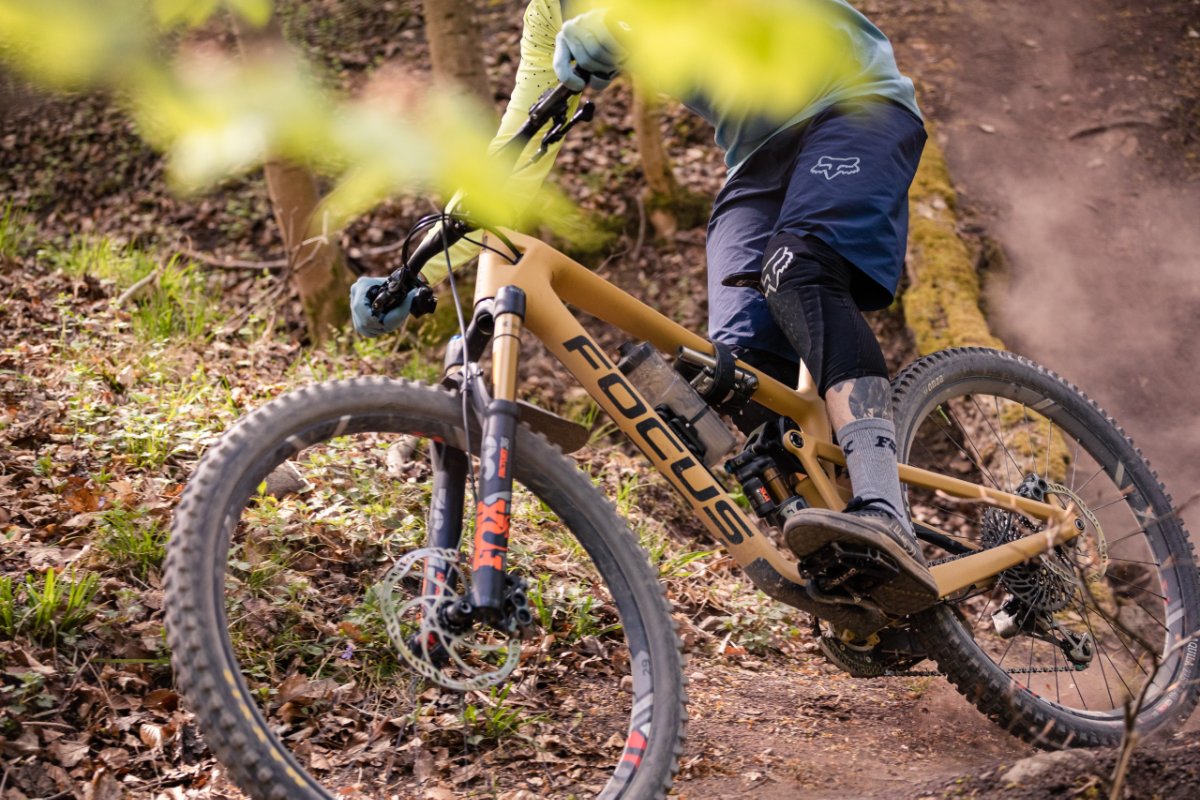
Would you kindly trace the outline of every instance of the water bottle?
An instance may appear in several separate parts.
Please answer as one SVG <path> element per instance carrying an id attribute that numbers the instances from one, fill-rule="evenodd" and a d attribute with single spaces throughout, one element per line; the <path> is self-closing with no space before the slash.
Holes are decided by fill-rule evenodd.
<path id="1" fill-rule="evenodd" d="M 693 453 L 708 467 L 714 466 L 736 443 L 735 437 L 718 416 L 684 377 L 669 365 L 652 345 L 643 342 L 625 344 L 620 348 L 621 358 L 617 366 L 634 384 L 653 408 L 665 419 Z"/>

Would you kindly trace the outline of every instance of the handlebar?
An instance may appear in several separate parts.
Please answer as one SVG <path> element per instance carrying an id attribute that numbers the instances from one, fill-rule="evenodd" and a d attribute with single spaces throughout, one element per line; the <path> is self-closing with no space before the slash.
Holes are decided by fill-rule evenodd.
<path id="1" fill-rule="evenodd" d="M 372 289 L 368 294 L 372 310 L 380 318 L 401 304 L 409 293 L 417 290 L 410 313 L 416 316 L 431 312 L 435 302 L 431 290 L 420 274 L 422 269 L 433 257 L 461 240 L 471 230 L 463 221 L 447 217 L 443 219 L 439 230 L 433 235 L 426 237 L 400 267 L 390 274 L 386 283 Z M 545 153 L 547 147 L 561 139 L 573 125 L 580 121 L 590 121 L 595 107 L 588 101 L 570 121 L 566 118 L 570 100 L 576 93 L 563 83 L 542 95 L 530 109 L 528 119 L 506 144 L 494 156 L 513 164 L 533 138 L 550 122 L 556 123 L 543 139 L 542 147 L 533 157 L 534 162 Z M 587 82 L 591 75 L 576 66 L 576 72 Z"/>

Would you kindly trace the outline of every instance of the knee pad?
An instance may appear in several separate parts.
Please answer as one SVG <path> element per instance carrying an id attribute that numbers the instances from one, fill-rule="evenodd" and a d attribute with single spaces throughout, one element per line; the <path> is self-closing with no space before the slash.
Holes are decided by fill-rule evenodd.
<path id="1" fill-rule="evenodd" d="M 789 232 L 779 232 L 769 240 L 764 252 L 764 262 L 760 280 L 763 293 L 768 299 L 785 285 L 797 288 L 804 286 L 827 286 L 836 290 L 842 289 L 849 295 L 854 268 L 837 252 L 818 238 L 811 236 L 802 236 Z"/>
<path id="2" fill-rule="evenodd" d="M 771 314 L 810 371 L 821 395 L 831 386 L 844 380 L 872 375 L 886 378 L 888 373 L 882 350 L 850 294 L 854 268 L 835 251 L 814 237 L 801 237 L 788 233 L 779 233 L 771 239 L 765 252 L 762 286 Z"/>

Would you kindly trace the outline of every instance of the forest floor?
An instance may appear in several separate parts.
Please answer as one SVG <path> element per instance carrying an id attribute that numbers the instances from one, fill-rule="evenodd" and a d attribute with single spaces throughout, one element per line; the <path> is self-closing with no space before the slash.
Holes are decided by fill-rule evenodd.
<path id="1" fill-rule="evenodd" d="M 158 265 L 140 249 L 179 248 L 261 260 L 274 257 L 274 233 L 264 192 L 253 179 L 234 181 L 212 196 L 180 200 L 165 191 L 158 162 L 101 99 L 73 99 L 19 112 L 17 96 L 0 94 L 0 187 L 19 212 L 5 216 L 10 252 L 0 248 L 0 530 L 5 533 L 0 573 L 15 580 L 18 605 L 32 602 L 25 575 L 42 591 L 47 567 L 100 575 L 87 617 L 57 630 L 31 629 L 0 636 L 2 798 L 238 796 L 209 756 L 172 687 L 161 634 L 161 556 L 171 509 L 199 453 L 233 418 L 284 390 L 317 379 L 365 373 L 432 375 L 408 350 L 429 352 L 447 328 L 443 318 L 407 333 L 404 348 L 345 339 L 317 352 L 299 345 L 295 309 L 267 309 L 272 284 L 259 274 L 185 267 L 138 296 L 115 299 Z M 1008 345 L 1049 363 L 1095 393 L 1145 448 L 1179 498 L 1200 490 L 1200 470 L 1187 455 L 1200 438 L 1195 412 L 1197 350 L 1199 143 L 1200 6 L 1193 1 L 1143 6 L 1114 0 L 1056 0 L 1048 5 L 932 1 L 859 4 L 893 37 L 902 65 L 922 82 L 924 107 L 937 124 L 969 215 L 969 233 L 994 237 L 1008 255 L 1007 264 L 989 263 L 989 314 Z M 640 480 L 621 448 L 600 439 L 578 458 L 613 495 L 636 484 L 629 520 L 645 541 L 697 566 L 669 582 L 687 646 L 691 724 L 676 792 L 684 798 L 869 798 L 1094 796 L 1105 790 L 1112 754 L 1086 754 L 1028 771 L 1016 788 L 1009 768 L 1036 752 L 989 722 L 938 677 L 853 680 L 817 654 L 803 616 L 768 610 L 718 555 L 702 553 L 703 535 L 656 479 Z M 608 252 L 585 255 L 601 273 L 696 330 L 704 321 L 703 229 L 682 231 L 673 243 L 639 242 L 627 94 L 618 83 L 592 131 L 568 141 L 559 172 L 566 191 L 615 231 Z M 335 48 L 319 18 L 295 20 L 309 47 L 352 87 L 377 55 L 425 68 L 419 27 L 363 5 L 338 36 L 362 47 Z M 1181 737 L 1138 756 L 1130 797 L 1191 797 L 1197 778 L 1196 719 Z M 696 192 L 714 193 L 724 171 L 706 128 L 672 107 L 663 127 L 680 179 Z M 372 252 L 420 214 L 421 201 L 407 197 L 354 225 L 344 242 L 379 274 L 389 263 Z M 491 10 L 495 86 L 510 82 L 516 31 L 509 2 Z M 535 398 L 575 419 L 581 406 L 534 360 Z M 901 319 L 878 317 L 893 368 L 913 355 Z M 437 763 L 412 796 L 439 798 L 452 770 Z M 1037 265 L 1071 263 L 1059 292 L 1046 292 Z"/>

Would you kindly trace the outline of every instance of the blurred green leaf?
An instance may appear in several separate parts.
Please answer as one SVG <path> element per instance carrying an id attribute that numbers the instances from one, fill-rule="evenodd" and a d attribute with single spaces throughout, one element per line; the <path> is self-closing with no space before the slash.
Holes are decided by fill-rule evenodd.
<path id="1" fill-rule="evenodd" d="M 200 24 L 207 20 L 219 6 L 220 0 L 153 0 L 153 5 L 155 16 L 159 23 L 168 27 L 181 23 L 191 26 Z"/>
<path id="2" fill-rule="evenodd" d="M 225 0 L 232 10 L 250 24 L 256 27 L 262 27 L 270 20 L 272 13 L 272 0 Z"/>
<path id="3" fill-rule="evenodd" d="M 143 4 L 124 0 L 36 0 L 0 0 L 0 59 L 11 62 L 42 83 L 58 88 L 76 88 L 125 73 L 136 64 L 148 47 L 150 36 Z"/>
<path id="4" fill-rule="evenodd" d="M 830 3 L 807 0 L 588 0 L 588 5 L 609 10 L 608 21 L 628 50 L 624 69 L 659 90 L 683 98 L 701 93 L 723 112 L 788 117 L 834 87 L 862 79 L 852 40 L 847 34 L 848 18 Z"/>

